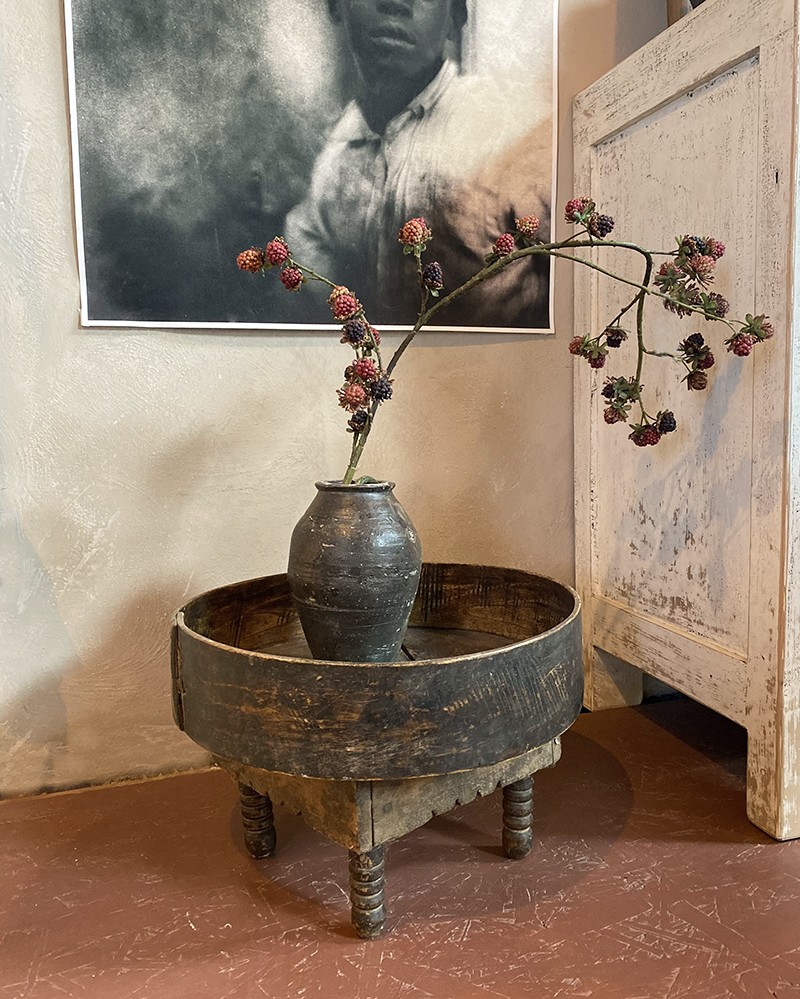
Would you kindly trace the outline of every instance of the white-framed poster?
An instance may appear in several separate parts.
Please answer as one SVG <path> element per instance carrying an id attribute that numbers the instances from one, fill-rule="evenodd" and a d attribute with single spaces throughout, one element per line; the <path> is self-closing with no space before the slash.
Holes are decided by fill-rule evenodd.
<path id="1" fill-rule="evenodd" d="M 511 229 L 517 216 L 536 213 L 548 238 L 553 189 L 557 0 L 304 0 L 235 4 L 209 0 L 65 0 L 82 324 L 90 325 L 327 329 L 331 322 L 321 294 L 309 286 L 290 294 L 273 275 L 250 275 L 235 268 L 237 252 L 283 234 L 297 260 L 356 290 L 373 322 L 388 329 L 410 327 L 417 316 L 418 293 L 413 268 L 397 246 L 397 232 L 407 217 L 424 216 L 435 234 L 427 257 L 442 264 L 446 288 L 452 289 L 478 269 L 497 235 Z M 551 284 L 546 258 L 518 263 L 441 315 L 442 329 L 549 331 Z"/>

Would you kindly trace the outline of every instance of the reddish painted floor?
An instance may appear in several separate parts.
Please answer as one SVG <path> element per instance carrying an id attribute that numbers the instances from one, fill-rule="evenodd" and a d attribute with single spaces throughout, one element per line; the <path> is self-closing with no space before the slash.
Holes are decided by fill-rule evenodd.
<path id="1" fill-rule="evenodd" d="M 328 999 L 489 999 L 495 997 L 634 999 L 793 999 L 800 996 L 800 842 L 776 844 L 749 824 L 744 815 L 743 773 L 745 745 L 741 730 L 688 701 L 581 716 L 564 740 L 562 761 L 536 778 L 537 827 L 533 853 L 523 862 L 504 861 L 499 851 L 499 793 L 439 818 L 387 849 L 389 934 L 379 942 L 360 942 L 349 929 L 346 852 L 306 828 L 300 820 L 276 808 L 279 848 L 274 859 L 252 862 L 241 845 L 235 788 L 227 776 L 213 772 L 0 804 L 0 999 L 45 999 L 75 996 L 108 999 L 191 999 L 324 997 Z"/>

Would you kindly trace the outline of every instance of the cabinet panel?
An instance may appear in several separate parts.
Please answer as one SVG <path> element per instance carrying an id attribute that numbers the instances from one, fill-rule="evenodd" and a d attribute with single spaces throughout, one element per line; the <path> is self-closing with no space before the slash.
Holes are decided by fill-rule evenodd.
<path id="1" fill-rule="evenodd" d="M 596 593 L 643 610 L 693 634 L 713 639 L 733 655 L 745 657 L 748 651 L 750 534 L 754 388 L 751 361 L 723 356 L 727 327 L 692 317 L 680 319 L 650 299 L 647 315 L 647 337 L 654 350 L 675 352 L 680 341 L 697 330 L 705 335 L 720 362 L 710 374 L 711 391 L 687 392 L 682 364 L 648 356 L 641 375 L 652 407 L 676 412 L 680 431 L 662 440 L 656 450 L 632 448 L 624 427 L 606 427 L 602 419 L 603 397 L 595 392 L 592 419 L 597 428 L 597 533 L 593 579 Z M 602 205 L 615 215 L 619 237 L 649 247 L 674 247 L 675 225 L 692 226 L 701 234 L 719 235 L 729 247 L 714 287 L 730 301 L 736 315 L 755 311 L 754 273 L 749 263 L 757 222 L 758 176 L 755 157 L 743 157 L 740 170 L 727 171 L 717 166 L 738 160 L 741 151 L 758 147 L 759 62 L 752 58 L 600 143 L 593 149 L 592 186 Z M 592 291 L 600 323 L 613 317 L 630 297 L 629 290 L 594 274 Z M 642 260 L 634 253 L 607 250 L 596 253 L 597 262 L 621 270 L 632 280 L 642 281 Z M 610 374 L 631 375 L 635 361 L 635 330 L 630 319 L 631 339 L 609 357 Z"/>
<path id="2" fill-rule="evenodd" d="M 718 361 L 707 393 L 688 392 L 675 362 L 647 356 L 642 374 L 650 410 L 674 410 L 680 426 L 654 448 L 634 448 L 625 429 L 604 424 L 601 390 L 606 374 L 631 376 L 636 353 L 630 342 L 611 354 L 606 370 L 595 372 L 579 363 L 575 378 L 576 524 L 578 585 L 584 599 L 587 703 L 593 709 L 635 702 L 642 685 L 624 659 L 747 726 L 749 740 L 748 815 L 777 838 L 800 836 L 798 623 L 791 620 L 798 601 L 788 587 L 800 548 L 797 511 L 800 470 L 793 466 L 800 424 L 795 333 L 794 245 L 796 240 L 795 7 L 787 0 L 726 0 L 694 11 L 576 98 L 574 109 L 576 195 L 589 194 L 618 221 L 615 236 L 654 249 L 674 246 L 674 237 L 690 232 L 721 238 L 727 247 L 714 288 L 730 301 L 732 315 L 768 313 L 776 326 L 776 338 L 744 360 L 725 353 L 722 325 L 673 316 L 651 298 L 647 311 L 647 338 L 654 350 L 673 351 L 686 335 L 699 330 L 711 344 Z M 630 294 L 593 270 L 576 268 L 576 333 L 598 333 L 630 299 Z M 640 283 L 644 262 L 635 253 L 596 248 L 593 261 Z"/>

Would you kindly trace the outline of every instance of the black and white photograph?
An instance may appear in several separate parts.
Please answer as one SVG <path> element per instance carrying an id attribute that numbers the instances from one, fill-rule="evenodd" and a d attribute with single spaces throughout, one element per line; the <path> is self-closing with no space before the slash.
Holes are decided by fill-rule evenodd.
<path id="1" fill-rule="evenodd" d="M 433 233 L 424 259 L 441 263 L 445 291 L 456 288 L 479 269 L 498 235 L 514 229 L 514 218 L 536 215 L 544 241 L 549 237 L 555 161 L 556 0 L 304 0 L 235 4 L 212 0 L 65 0 L 78 241 L 83 325 L 321 330 L 331 325 L 325 286 L 313 281 L 290 293 L 272 273 L 252 275 L 236 268 L 237 253 L 282 235 L 297 262 L 355 291 L 374 324 L 391 330 L 414 325 L 420 298 L 413 259 L 404 255 L 396 236 L 406 220 L 423 216 Z M 441 312 L 436 329 L 548 332 L 551 328 L 551 279 L 546 255 L 522 260 Z"/>

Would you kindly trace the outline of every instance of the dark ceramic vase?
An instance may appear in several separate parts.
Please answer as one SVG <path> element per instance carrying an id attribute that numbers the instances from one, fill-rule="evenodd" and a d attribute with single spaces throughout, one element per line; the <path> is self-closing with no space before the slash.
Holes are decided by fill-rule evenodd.
<path id="1" fill-rule="evenodd" d="M 296 608 L 312 655 L 318 659 L 367 662 L 389 662 L 397 660 L 419 581 L 421 550 L 417 535 L 405 511 L 393 495 L 394 482 L 344 485 L 337 481 L 316 482 L 317 495 L 292 533 L 287 574 Z"/>

